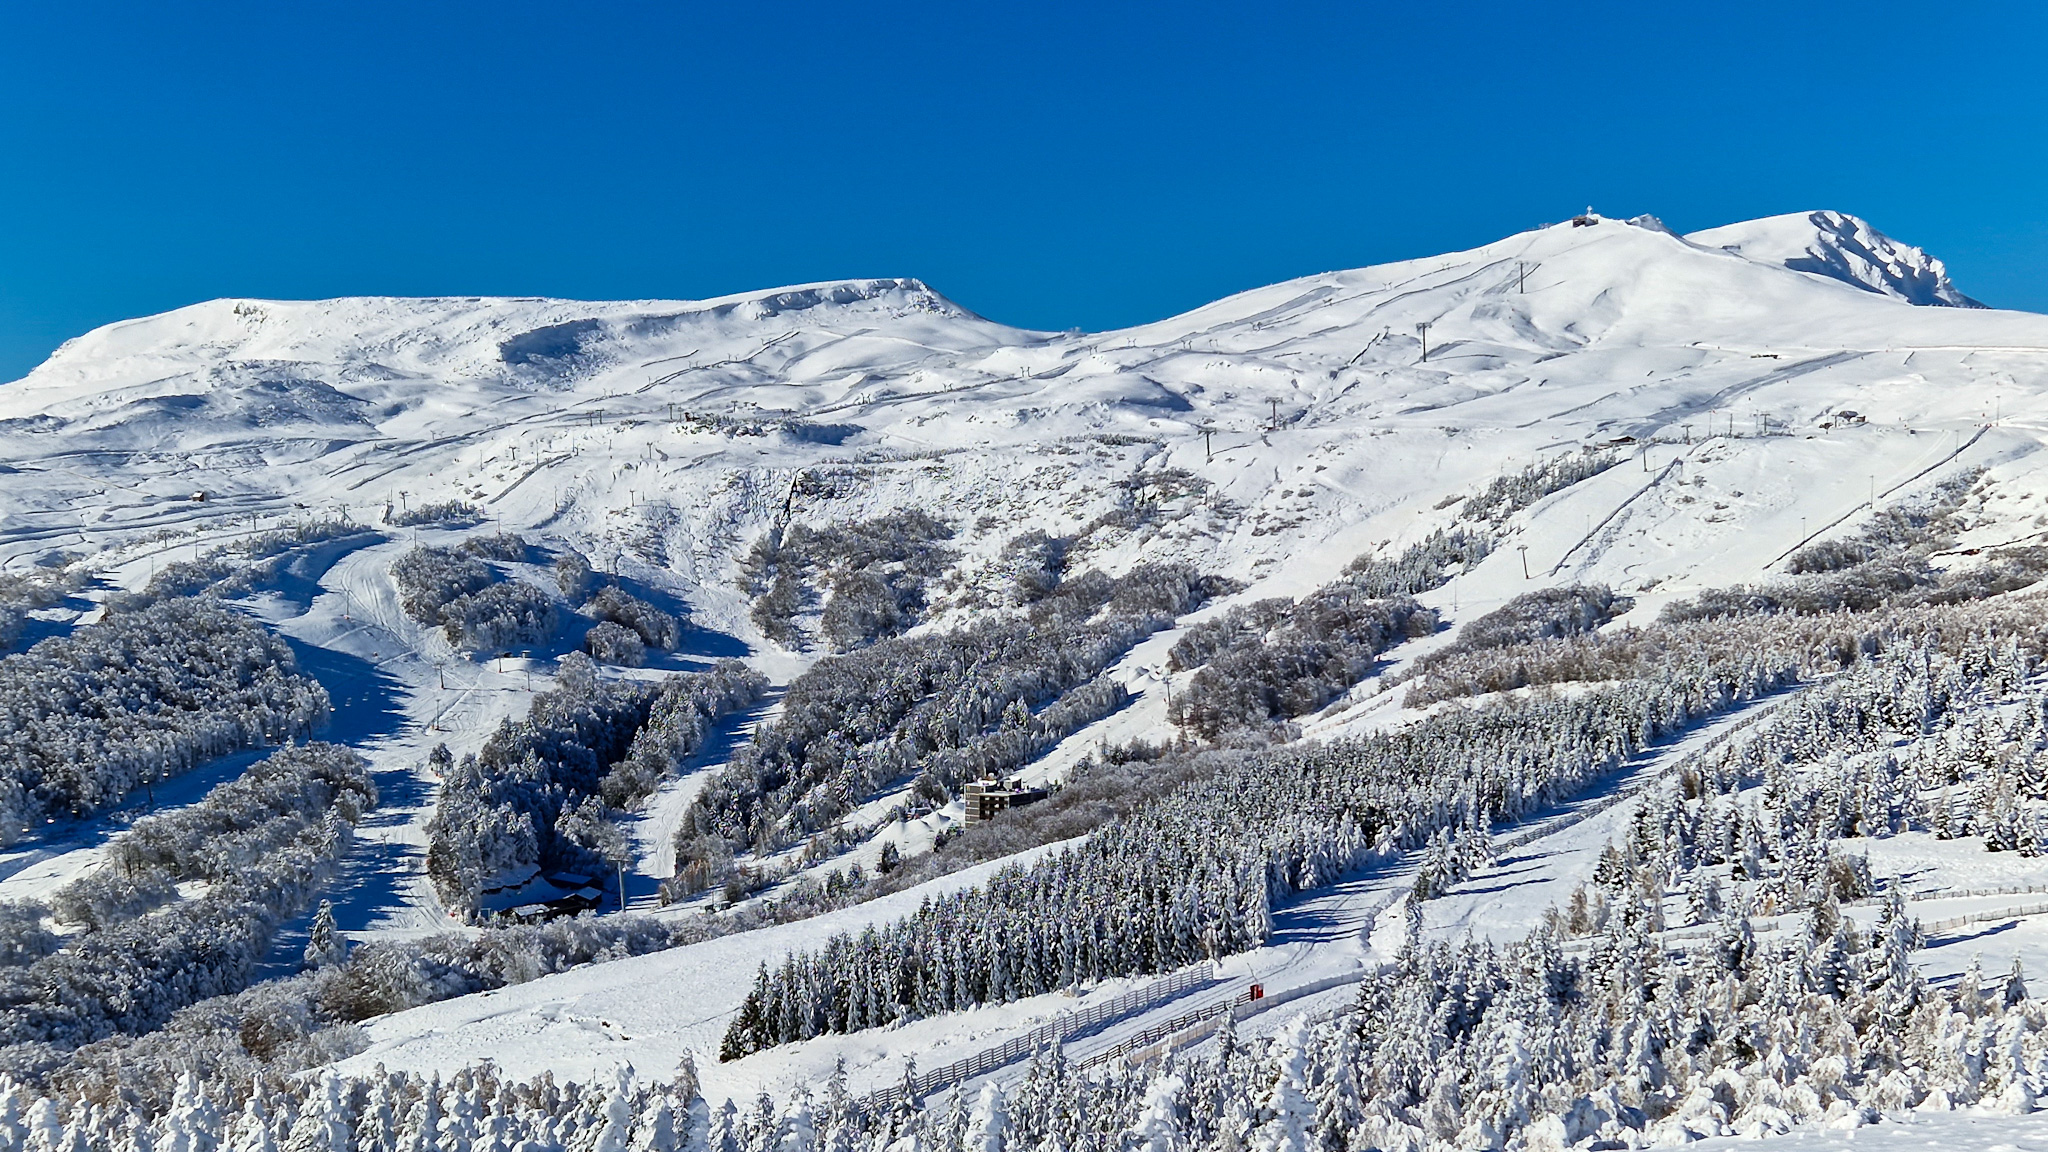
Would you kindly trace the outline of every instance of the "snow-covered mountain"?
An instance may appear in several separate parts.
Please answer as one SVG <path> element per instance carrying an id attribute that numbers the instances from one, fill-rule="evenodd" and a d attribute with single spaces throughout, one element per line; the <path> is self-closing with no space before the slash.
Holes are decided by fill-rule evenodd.
<path id="1" fill-rule="evenodd" d="M 362 821 L 321 931 L 395 946 L 468 924 L 423 864 L 449 770 L 562 674 L 580 632 L 535 645 L 462 646 L 403 600 L 392 565 L 410 550 L 502 530 L 564 559 L 564 581 L 520 550 L 479 553 L 573 617 L 576 557 L 687 620 L 675 653 L 604 677 L 641 680 L 738 655 L 774 684 L 767 703 L 694 734 L 687 761 L 625 815 L 619 891 L 677 944 L 642 956 L 609 945 L 593 964 L 469 996 L 421 994 L 318 1049 L 345 1075 L 451 1072 L 488 1055 L 508 1074 L 601 1081 L 621 1059 L 659 1077 L 692 1060 L 707 1099 L 793 1098 L 844 1063 L 852 1093 L 885 1092 L 912 1058 L 924 1069 L 1073 1031 L 1076 1060 L 1217 1047 L 1189 1024 L 1255 982 L 1269 995 L 1242 1005 L 1246 1036 L 1289 1036 L 1347 1010 L 1366 973 L 1390 973 L 1407 942 L 1473 936 L 1510 947 L 1581 892 L 1675 778 L 1697 787 L 1721 750 L 1791 732 L 1798 684 L 1834 684 L 1842 699 L 1948 697 L 1956 673 L 1929 654 L 1909 684 L 1865 684 L 1834 665 L 1757 671 L 1741 690 L 1688 686 L 1679 721 L 1643 719 L 1605 782 L 1499 826 L 1443 823 L 1427 850 L 1366 845 L 1377 865 L 1326 876 L 1268 917 L 1262 946 L 1217 955 L 1216 981 L 1170 990 L 1130 975 L 714 1058 L 767 963 L 914 914 L 1083 839 L 1109 818 L 869 901 L 775 924 L 766 906 L 857 862 L 871 873 L 932 851 L 965 828 L 963 800 L 912 771 L 833 802 L 803 837 L 722 846 L 721 877 L 663 905 L 697 801 L 746 737 L 788 717 L 780 691 L 822 660 L 899 625 L 914 637 L 972 636 L 997 659 L 999 631 L 960 631 L 1039 612 L 1006 591 L 1041 565 L 1046 581 L 1096 568 L 1152 607 L 1102 624 L 1106 657 L 1042 700 L 977 705 L 976 725 L 1051 735 L 1016 763 L 1026 785 L 1064 784 L 1120 746 L 1141 759 L 1198 730 L 1170 705 L 1199 672 L 1180 645 L 1206 625 L 1307 593 L 1474 531 L 1486 538 L 1412 588 L 1444 628 L 1390 624 L 1331 697 L 1285 713 L 1284 735 L 1331 746 L 1457 712 L 1456 695 L 1410 704 L 1382 686 L 1426 673 L 1464 624 L 1540 589 L 1604 585 L 1600 625 L 1643 624 L 1698 593 L 1778 580 L 1815 540 L 1855 553 L 1866 531 L 1914 531 L 1937 504 L 1944 536 L 1913 554 L 1939 573 L 2048 544 L 2048 316 L 1986 308 L 1957 289 L 1939 260 L 1842 213 L 1813 211 L 1678 235 L 1653 218 L 1580 217 L 1444 256 L 1302 277 L 1119 332 L 1031 332 L 985 320 L 914 279 L 852 280 L 689 301 L 500 299 L 217 300 L 88 332 L 0 393 L 0 576 L 68 570 L 80 595 L 24 613 L 30 635 L 59 635 L 166 572 L 197 573 L 288 640 L 336 705 L 328 734 L 368 758 L 386 802 Z M 866 592 L 844 572 L 774 612 L 770 562 L 787 541 L 869 523 L 922 524 L 931 569 L 878 628 L 841 644 L 820 604 Z M 1879 840 L 1864 862 L 1912 880 L 1916 915 L 1956 927 L 2048 890 L 2048 868 L 2022 850 L 1961 857 L 1946 834 Z M 120 819 L 86 814 L 0 852 L 0 901 L 40 900 L 104 869 Z M 2032 682 L 1950 726 L 2033 765 Z M 1718 1081 L 1698 1088 L 1699 1133 L 1771 1130 L 1794 1091 L 1731 1105 Z M 1646 1132 L 1602 1097 L 1529 1146 L 1589 1145 Z M 1474 694 L 1543 708 L 1613 686 L 1570 675 Z M 283 526 L 338 520 L 267 568 L 229 550 Z M 1175 564 L 1215 579 L 1167 611 L 1142 580 Z M 512 908 L 553 882 L 476 865 L 471 879 Z M 1918 953 L 1929 976 L 1956 980 L 1978 940 L 1958 934 Z M 2040 922 L 2019 919 L 1990 951 L 2048 964 Z M 1490 835 L 1479 874 L 1432 890 L 1418 881 Z M 1059 729 L 1045 715 L 1104 684 L 1116 699 Z M 1875 941 L 1896 922 L 1866 892 L 1846 918 Z M 413 957 L 390 966 L 456 989 L 469 969 Z M 264 974 L 292 972 L 310 929 L 300 915 Z M 912 740 L 871 734 L 839 759 L 884 761 Z M 1794 939 L 1790 907 L 1756 905 L 1760 934 Z M 723 902 L 762 925 L 692 935 Z M 1951 769 L 1903 735 L 1892 763 Z M 769 1120 L 791 1152 L 811 1152 L 801 1122 Z M 189 777 L 187 792 L 245 764 L 230 757 Z M 1082 1033 L 1072 1023 L 1123 992 L 1132 997 Z M 1278 648 L 1289 625 L 1265 621 L 1247 635 Z M 421 506 L 456 506 L 463 516 L 412 524 Z M 1121 594 L 1106 580 L 1080 618 Z M 1528 1056 L 1503 1039 L 1502 1066 Z"/>
<path id="2" fill-rule="evenodd" d="M 0 445 L 20 475 L 0 498 L 0 553 L 18 562 L 57 549 L 98 551 L 170 527 L 230 526 L 339 505 L 373 521 L 383 508 L 457 497 L 482 502 L 498 519 L 645 556 L 687 595 L 716 598 L 725 565 L 784 508 L 801 520 L 943 499 L 974 521 L 993 516 L 1005 537 L 1029 522 L 1068 531 L 1102 514 L 1115 483 L 1164 466 L 1191 470 L 1243 511 L 1182 539 L 1096 542 L 1118 564 L 1162 548 L 1246 577 L 1276 572 L 1292 557 L 1310 578 L 1374 544 L 1430 527 L 1429 506 L 1502 470 L 1578 444 L 1773 428 L 1798 432 L 1792 440 L 1720 442 L 1731 475 L 1777 460 L 1724 509 L 1689 506 L 1654 513 L 1702 547 L 1660 550 L 1632 524 L 1611 524 L 1585 575 L 1727 579 L 1744 564 L 1720 544 L 1796 535 L 1797 517 L 1832 521 L 1878 480 L 1902 479 L 1939 436 L 2031 412 L 2048 318 L 1994 310 L 1906 307 L 1905 299 L 1961 301 L 1933 262 L 1848 218 L 1816 213 L 1678 237 L 1653 223 L 1584 218 L 1442 257 L 1314 276 L 1247 292 L 1154 324 L 1103 334 L 1029 333 L 989 323 L 912 280 L 845 282 L 693 302 L 584 303 L 513 299 L 212 302 L 88 333 L 0 392 Z M 784 500 L 799 470 L 848 469 L 860 482 Z M 1859 442 L 1803 438 L 1844 407 L 1868 417 Z M 1977 452 L 2022 452 L 2034 441 L 2008 419 Z M 1841 276 L 1802 272 L 1797 245 Z M 732 435 L 733 417 L 770 434 Z"/>
<path id="3" fill-rule="evenodd" d="M 1706 246 L 1721 247 L 1756 260 L 1778 263 L 1789 269 L 1830 277 L 1918 305 L 1979 308 L 1985 306 L 1963 294 L 1949 279 L 1943 262 L 1920 249 L 1894 240 L 1857 218 L 1830 210 L 1766 218 L 1693 233 L 1687 239 Z"/>

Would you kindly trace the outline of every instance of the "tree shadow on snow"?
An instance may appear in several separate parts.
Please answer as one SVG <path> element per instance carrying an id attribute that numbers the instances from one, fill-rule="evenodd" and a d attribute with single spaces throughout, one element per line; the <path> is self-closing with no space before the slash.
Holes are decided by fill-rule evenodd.
<path id="1" fill-rule="evenodd" d="M 396 734 L 406 718 L 395 703 L 399 681 L 367 660 L 347 653 L 312 645 L 296 639 L 281 636 L 291 649 L 301 671 L 319 681 L 328 692 L 334 709 L 328 720 L 314 735 L 318 739 L 351 746 Z"/>
<path id="2" fill-rule="evenodd" d="M 697 625 L 688 603 L 667 591 L 627 577 L 606 575 L 600 578 L 600 586 L 607 582 L 616 585 L 621 591 L 647 602 L 675 617 L 679 625 L 678 643 L 673 651 L 665 653 L 651 651 L 647 654 L 648 666 L 678 670 L 694 670 L 709 662 L 727 658 L 742 658 L 752 650 L 737 637 Z"/>
<path id="3" fill-rule="evenodd" d="M 379 793 L 378 807 L 365 815 L 357 828 L 358 842 L 339 864 L 335 877 L 320 896 L 333 902 L 338 926 L 345 932 L 361 929 L 381 917 L 406 906 L 410 879 L 418 874 L 418 846 L 373 837 L 374 830 L 406 824 L 412 811 L 426 804 L 430 787 L 409 764 L 392 765 L 372 774 Z M 320 681 L 328 691 L 334 709 L 327 724 L 314 733 L 314 738 L 356 747 L 397 736 L 408 720 L 396 703 L 401 683 L 394 677 L 360 657 L 287 638 L 302 671 Z M 280 927 L 272 949 L 255 974 L 260 981 L 298 972 L 317 898 L 308 910 Z"/>

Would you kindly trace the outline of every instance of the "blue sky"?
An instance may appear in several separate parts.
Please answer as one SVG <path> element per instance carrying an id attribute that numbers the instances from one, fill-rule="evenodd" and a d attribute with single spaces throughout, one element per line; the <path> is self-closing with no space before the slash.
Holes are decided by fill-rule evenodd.
<path id="1" fill-rule="evenodd" d="M 1243 288 L 1296 275 L 1466 247 L 1591 206 L 1611 216 L 1652 212 L 1682 230 L 1810 207 L 1847 210 L 1944 258 L 1964 290 L 1995 305 L 2048 311 L 2048 8 L 2039 5 L 1747 4 L 953 4 L 93 3 L 0 6 L 0 381 L 20 375 L 61 341 L 99 324 L 209 298 L 428 293 L 691 298 L 823 278 L 912 274 L 988 317 L 1028 327 L 1101 329 L 1157 318 Z"/>

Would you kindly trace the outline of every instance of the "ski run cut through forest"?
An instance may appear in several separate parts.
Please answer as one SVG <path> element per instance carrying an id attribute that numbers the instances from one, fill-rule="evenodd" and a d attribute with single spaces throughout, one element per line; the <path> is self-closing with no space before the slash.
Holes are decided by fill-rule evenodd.
<path id="1" fill-rule="evenodd" d="M 1439 257 L 1299 278 L 1125 331 L 1042 333 L 992 323 L 912 279 L 843 280 L 691 302 L 479 298 L 214 301 L 86 333 L 0 393 L 0 1152 L 1402 1152 L 1772 1146 L 2048 1150 L 2048 478 L 2048 317 L 1979 306 L 1932 256 L 1840 213 L 1811 211 L 1679 236 L 1655 219 L 1582 216 Z"/>

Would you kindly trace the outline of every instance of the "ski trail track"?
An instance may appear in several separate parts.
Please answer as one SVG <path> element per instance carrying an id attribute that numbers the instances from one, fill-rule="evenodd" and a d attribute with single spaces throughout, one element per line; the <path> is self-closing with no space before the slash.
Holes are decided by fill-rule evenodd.
<path id="1" fill-rule="evenodd" d="M 754 707 L 723 719 L 697 754 L 655 793 L 631 822 L 628 831 L 635 845 L 636 866 L 626 877 L 629 908 L 643 912 L 659 906 L 657 887 L 674 875 L 674 846 L 677 832 L 681 828 L 696 797 L 741 746 L 779 709 L 783 687 L 777 686 Z"/>

